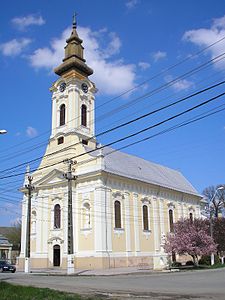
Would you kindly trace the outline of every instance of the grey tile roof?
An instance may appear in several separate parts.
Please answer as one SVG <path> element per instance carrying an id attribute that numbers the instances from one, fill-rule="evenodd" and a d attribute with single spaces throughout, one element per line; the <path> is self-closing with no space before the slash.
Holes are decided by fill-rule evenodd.
<path id="1" fill-rule="evenodd" d="M 179 171 L 168 168 L 155 163 L 150 162 L 138 157 L 124 153 L 120 151 L 114 151 L 114 149 L 106 147 L 101 150 L 95 151 L 90 155 L 96 156 L 100 155 L 101 152 L 104 157 L 104 170 L 107 172 L 118 175 L 133 179 L 163 187 L 182 192 L 189 194 L 196 195 L 201 197 L 194 187 L 191 184 Z M 85 148 L 89 151 L 88 147 Z"/>
<path id="2" fill-rule="evenodd" d="M 0 245 L 8 246 L 12 246 L 11 245 L 8 240 L 7 238 L 0 234 Z"/>

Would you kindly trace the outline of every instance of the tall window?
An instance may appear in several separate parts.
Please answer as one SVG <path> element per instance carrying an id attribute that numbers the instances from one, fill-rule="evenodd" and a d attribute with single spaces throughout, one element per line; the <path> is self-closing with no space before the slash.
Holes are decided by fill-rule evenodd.
<path id="1" fill-rule="evenodd" d="M 190 222 L 193 223 L 193 213 L 191 213 L 189 214 L 190 220 Z"/>
<path id="2" fill-rule="evenodd" d="M 31 233 L 35 234 L 36 232 L 36 211 L 32 211 L 31 218 Z"/>
<path id="3" fill-rule="evenodd" d="M 60 125 L 59 123 L 60 126 L 65 125 L 65 104 L 62 104 L 60 107 Z"/>
<path id="4" fill-rule="evenodd" d="M 84 203 L 83 208 L 83 227 L 86 229 L 90 228 L 91 226 L 90 208 L 90 204 L 88 203 Z"/>
<path id="5" fill-rule="evenodd" d="M 87 109 L 86 105 L 83 104 L 81 107 L 81 125 L 86 127 L 87 125 Z"/>
<path id="6" fill-rule="evenodd" d="M 121 228 L 121 203 L 119 201 L 115 201 L 114 205 L 115 211 L 115 228 Z"/>
<path id="7" fill-rule="evenodd" d="M 143 229 L 145 230 L 149 230 L 149 226 L 148 215 L 148 209 L 147 205 L 144 205 L 143 208 Z"/>
<path id="8" fill-rule="evenodd" d="M 55 228 L 59 229 L 61 226 L 61 209 L 59 204 L 56 204 L 54 207 L 54 228 Z"/>
<path id="9" fill-rule="evenodd" d="M 174 230 L 173 215 L 173 211 L 171 208 L 169 211 L 169 220 L 170 228 L 170 232 L 173 232 Z"/>

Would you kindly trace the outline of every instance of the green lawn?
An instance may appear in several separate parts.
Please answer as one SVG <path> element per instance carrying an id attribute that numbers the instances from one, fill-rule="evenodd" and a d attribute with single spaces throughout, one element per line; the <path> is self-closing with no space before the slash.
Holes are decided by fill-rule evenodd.
<path id="1" fill-rule="evenodd" d="M 40 288 L 28 287 L 16 285 L 14 285 L 4 282 L 0 281 L 0 299 L 3 300 L 57 300 L 89 300 L 96 300 L 98 299 L 94 297 L 90 298 L 84 297 L 78 296 L 80 295 L 66 293 L 53 290 L 46 288 Z"/>

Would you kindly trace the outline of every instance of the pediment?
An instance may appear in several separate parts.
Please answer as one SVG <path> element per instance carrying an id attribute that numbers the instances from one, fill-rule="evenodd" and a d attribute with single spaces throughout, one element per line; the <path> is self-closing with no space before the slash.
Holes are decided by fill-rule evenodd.
<path id="1" fill-rule="evenodd" d="M 53 170 L 44 176 L 36 182 L 34 183 L 36 187 L 44 186 L 49 185 L 56 185 L 60 183 L 66 182 L 66 179 L 64 177 L 64 173 L 62 171 L 55 169 Z"/>

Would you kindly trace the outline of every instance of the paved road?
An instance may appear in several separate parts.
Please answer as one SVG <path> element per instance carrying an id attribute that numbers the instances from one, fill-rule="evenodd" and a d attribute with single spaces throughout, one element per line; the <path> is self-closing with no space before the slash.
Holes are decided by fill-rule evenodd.
<path id="1" fill-rule="evenodd" d="M 225 269 L 219 269 L 217 270 L 193 271 L 174 273 L 165 273 L 137 274 L 127 275 L 105 276 L 47 276 L 31 274 L 17 273 L 13 274 L 9 273 L 0 273 L 0 280 L 23 285 L 30 285 L 38 287 L 47 287 L 58 290 L 83 294 L 96 295 L 100 294 L 110 298 L 128 299 L 138 299 L 142 298 L 149 299 L 165 299 L 169 300 L 184 299 L 194 299 L 198 300 L 203 299 L 210 299 L 225 300 Z"/>

